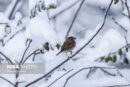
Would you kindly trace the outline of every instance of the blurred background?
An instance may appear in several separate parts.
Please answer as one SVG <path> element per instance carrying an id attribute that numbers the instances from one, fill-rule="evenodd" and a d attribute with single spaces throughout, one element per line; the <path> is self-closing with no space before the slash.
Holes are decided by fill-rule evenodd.
<path id="1" fill-rule="evenodd" d="M 29 6 L 29 0 L 0 0 L 0 12 L 6 12 L 9 8 L 10 10 L 10 5 L 12 4 L 16 4 L 16 5 L 12 10 L 14 9 L 15 10 L 13 14 L 17 13 L 16 12 L 16 10 L 20 12 L 21 12 L 24 17 L 29 15 L 29 8 L 28 10 Z M 13 18 L 12 16 L 11 18 Z M 18 3 L 18 4 L 17 5 L 17 3 Z"/>

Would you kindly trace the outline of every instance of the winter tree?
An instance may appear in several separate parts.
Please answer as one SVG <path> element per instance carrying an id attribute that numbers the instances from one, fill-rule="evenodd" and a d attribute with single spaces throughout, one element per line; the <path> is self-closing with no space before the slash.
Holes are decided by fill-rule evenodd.
<path id="1" fill-rule="evenodd" d="M 1 87 L 130 87 L 130 70 L 130 66 L 129 62 L 130 58 L 130 23 L 130 0 L 1 0 L 0 3 L 0 79 Z M 74 37 L 76 41 L 76 45 L 73 50 L 66 50 L 65 52 L 65 47 L 70 47 L 72 44 L 68 42 L 68 44 L 64 45 L 69 37 Z M 64 51 L 57 55 L 58 52 L 62 51 L 63 49 Z M 25 68 L 25 72 L 23 71 Z"/>

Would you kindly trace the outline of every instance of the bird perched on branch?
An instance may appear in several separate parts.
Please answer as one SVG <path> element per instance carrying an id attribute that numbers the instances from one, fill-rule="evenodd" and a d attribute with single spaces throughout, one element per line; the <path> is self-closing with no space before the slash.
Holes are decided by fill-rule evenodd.
<path id="1" fill-rule="evenodd" d="M 74 49 L 76 45 L 76 41 L 74 40 L 77 38 L 70 36 L 72 37 L 68 37 L 63 44 L 61 48 L 61 51 L 59 53 L 58 52 L 56 56 L 60 54 L 62 52 L 71 52 L 72 55 L 72 50 Z"/>

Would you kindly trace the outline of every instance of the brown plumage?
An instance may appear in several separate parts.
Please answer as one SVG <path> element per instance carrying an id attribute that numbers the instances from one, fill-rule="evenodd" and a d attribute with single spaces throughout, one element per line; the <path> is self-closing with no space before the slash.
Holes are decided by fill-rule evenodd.
<path id="1" fill-rule="evenodd" d="M 75 48 L 76 44 L 75 40 L 76 38 L 71 36 L 70 38 L 69 36 L 63 44 L 61 48 L 61 51 L 58 53 L 56 54 L 58 55 L 62 52 L 71 52 L 72 54 L 72 50 Z"/>

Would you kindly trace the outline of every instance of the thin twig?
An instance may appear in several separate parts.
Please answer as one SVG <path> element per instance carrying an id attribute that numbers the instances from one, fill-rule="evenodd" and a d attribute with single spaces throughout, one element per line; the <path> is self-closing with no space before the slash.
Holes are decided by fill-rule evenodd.
<path id="1" fill-rule="evenodd" d="M 35 52 L 32 60 L 35 61 L 35 59 L 36 55 L 45 53 L 43 52 L 37 52 L 36 54 Z"/>
<path id="2" fill-rule="evenodd" d="M 72 71 L 74 69 L 72 69 L 70 70 L 61 76 L 51 83 L 48 87 L 49 87 L 59 80 L 66 75 Z"/>
<path id="3" fill-rule="evenodd" d="M 90 68 L 88 74 L 87 73 L 87 77 L 88 79 L 92 71 L 92 68 Z"/>
<path id="4" fill-rule="evenodd" d="M 124 4 L 123 0 L 121 0 L 122 9 L 124 12 Z"/>
<path id="5" fill-rule="evenodd" d="M 118 68 L 117 70 L 117 74 L 121 77 L 125 79 L 125 80 L 129 82 L 129 81 L 119 70 Z"/>
<path id="6" fill-rule="evenodd" d="M 15 83 L 14 85 L 12 82 L 1 76 L 0 77 L 1 78 L 9 83 L 15 87 Z"/>
<path id="7" fill-rule="evenodd" d="M 127 29 L 123 27 L 120 23 L 119 24 L 113 16 L 112 18 L 116 25 L 117 24 L 122 30 L 123 28 L 123 31 L 127 32 Z"/>
<path id="8" fill-rule="evenodd" d="M 28 59 L 33 55 L 37 55 L 38 54 L 43 53 L 45 52 L 41 52 L 35 53 L 40 50 L 38 49 L 36 50 L 30 54 L 24 59 L 26 60 L 23 60 L 22 64 L 24 64 L 27 60 Z"/>
<path id="9" fill-rule="evenodd" d="M 12 39 L 23 30 L 25 30 L 25 27 L 24 27 L 18 31 L 16 31 L 13 35 L 12 34 L 8 40 L 4 41 L 4 45 L 5 44 L 11 40 Z M 4 37 L 3 40 L 5 39 Z"/>
<path id="10" fill-rule="evenodd" d="M 130 19 L 130 12 L 127 0 L 125 0 L 125 5 L 128 12 L 128 16 Z"/>
<path id="11" fill-rule="evenodd" d="M 0 53 L 9 63 L 13 65 L 14 64 L 10 59 L 10 58 L 6 56 L 6 55 L 1 52 Z"/>
<path id="12" fill-rule="evenodd" d="M 89 78 L 89 77 L 92 73 L 93 72 L 94 72 L 98 69 L 96 68 L 90 68 L 88 74 L 87 73 L 87 78 Z"/>
<path id="13" fill-rule="evenodd" d="M 96 33 L 97 34 L 93 34 L 95 35 L 82 47 L 78 50 L 75 54 L 68 58 L 64 61 L 58 65 L 46 74 L 42 76 L 27 84 L 25 87 L 28 87 L 33 84 L 37 82 L 43 78 L 47 76 L 61 66 L 70 60 L 75 56 L 89 44 L 97 35 L 102 29 L 105 23 L 106 18 L 109 10 L 113 2 L 113 0 L 111 0 L 110 4 L 109 5 L 105 14 L 104 19 L 102 25 Z"/>
<path id="14" fill-rule="evenodd" d="M 68 30 L 65 38 L 67 38 L 71 29 L 72 29 L 72 27 L 77 16 L 85 0 L 82 0 L 82 1 L 74 17 L 70 26 Z"/>
<path id="15" fill-rule="evenodd" d="M 101 69 L 102 71 L 107 74 L 112 76 L 116 76 L 116 74 L 113 74 L 102 68 Z"/>
<path id="16" fill-rule="evenodd" d="M 20 65 L 23 61 L 24 59 L 24 57 L 26 53 L 29 48 L 32 41 L 33 40 L 29 40 L 28 39 L 29 43 L 27 47 L 24 52 L 20 62 L 19 63 L 19 64 L 18 64 L 20 68 L 17 70 L 16 75 L 15 74 L 16 80 L 19 76 L 19 72 L 21 69 L 21 65 Z M 16 87 L 17 87 L 19 83 L 16 83 Z"/>
<path id="17" fill-rule="evenodd" d="M 90 69 L 93 68 L 102 68 L 111 69 L 115 69 L 117 68 L 105 67 L 101 67 L 93 66 L 95 67 L 91 67 L 83 68 L 74 73 L 66 79 L 66 81 L 63 87 L 66 87 L 67 84 L 70 79 L 77 74 L 84 70 Z"/>
<path id="18" fill-rule="evenodd" d="M 63 9 L 60 8 L 61 7 L 63 6 L 59 6 L 59 8 L 61 9 L 57 9 L 55 10 L 59 10 L 61 11 L 56 11 L 58 12 L 53 15 L 48 17 L 50 18 L 48 19 L 52 19 L 56 17 L 67 10 L 74 6 L 74 5 L 80 1 L 81 0 L 77 0 L 75 1 L 70 5 L 67 7 Z M 68 1 L 68 3 L 69 3 L 69 2 Z"/>
<path id="19" fill-rule="evenodd" d="M 11 19 L 14 12 L 20 0 L 17 0 L 14 5 L 13 8 L 12 7 L 10 14 L 9 12 L 9 17 L 7 18 Z"/>
<path id="20" fill-rule="evenodd" d="M 125 84 L 127 85 L 118 85 L 106 86 L 102 86 L 105 87 L 119 87 L 130 86 L 130 84 Z"/>
<path id="21" fill-rule="evenodd" d="M 24 57 L 26 53 L 29 48 L 32 41 L 33 40 L 29 40 L 29 43 L 23 54 L 23 55 L 21 59 L 20 64 L 23 62 L 24 58 Z"/>

